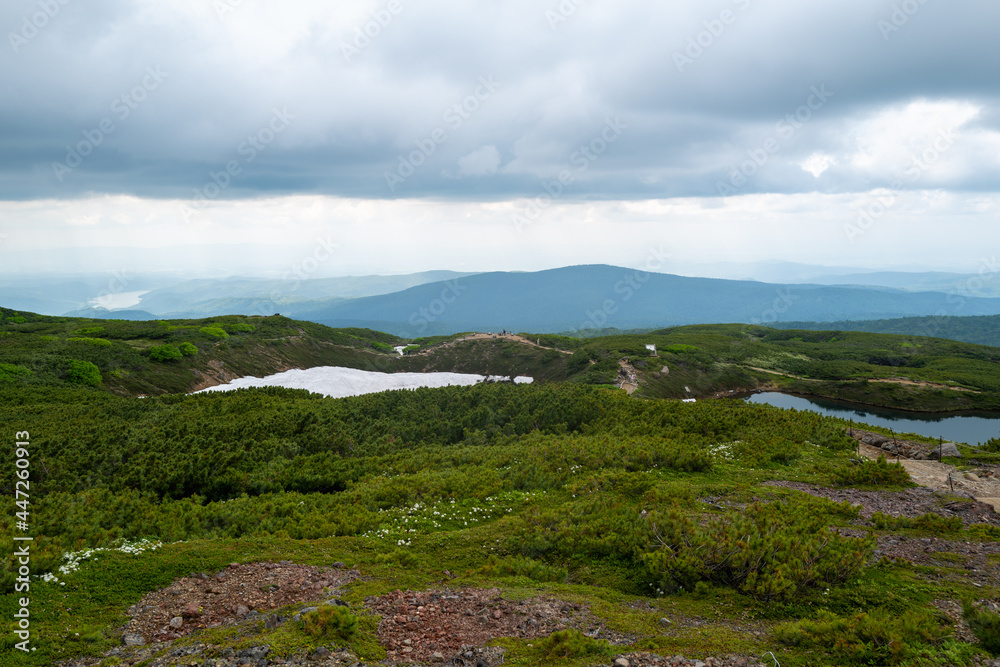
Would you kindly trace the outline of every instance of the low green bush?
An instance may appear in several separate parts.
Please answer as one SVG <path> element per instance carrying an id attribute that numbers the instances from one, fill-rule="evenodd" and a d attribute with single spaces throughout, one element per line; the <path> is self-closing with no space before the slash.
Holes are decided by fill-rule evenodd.
<path id="1" fill-rule="evenodd" d="M 302 615 L 302 626 L 305 633 L 318 639 L 335 639 L 348 640 L 357 632 L 358 618 L 348 608 L 336 605 L 322 605 L 315 611 Z"/>
<path id="2" fill-rule="evenodd" d="M 974 606 L 970 600 L 964 600 L 963 605 L 963 616 L 975 634 L 982 648 L 995 656 L 1000 655 L 1000 615 Z"/>
<path id="3" fill-rule="evenodd" d="M 547 661 L 556 660 L 566 660 L 585 657 L 609 657 L 613 654 L 610 645 L 606 640 L 596 640 L 586 636 L 576 629 L 568 629 L 554 632 L 547 637 L 536 643 L 536 652 Z"/>
<path id="4" fill-rule="evenodd" d="M 71 359 L 68 362 L 67 380 L 73 383 L 89 386 L 96 386 L 100 385 L 102 381 L 102 377 L 97 366 L 91 362 Z"/>
<path id="5" fill-rule="evenodd" d="M 834 485 L 847 487 L 868 486 L 910 486 L 914 485 L 905 468 L 900 464 L 888 463 L 884 456 L 880 456 L 876 462 L 866 459 L 859 461 L 853 461 L 848 465 L 832 472 L 832 481 Z"/>
<path id="6" fill-rule="evenodd" d="M 199 329 L 199 332 L 210 337 L 221 339 L 225 339 L 229 337 L 229 334 L 221 327 L 206 326 Z"/>
<path id="7" fill-rule="evenodd" d="M 751 505 L 741 514 L 731 518 L 703 518 L 674 509 L 649 513 L 646 523 L 648 544 L 656 549 L 642 555 L 641 560 L 646 569 L 650 587 L 660 593 L 682 590 L 691 591 L 702 581 L 730 588 L 759 599 L 790 599 L 811 587 L 828 587 L 846 580 L 861 570 L 874 546 L 872 539 L 843 537 L 829 530 L 829 520 L 837 514 L 855 516 L 858 509 L 828 501 L 821 510 L 814 499 Z"/>
<path id="8" fill-rule="evenodd" d="M 194 355 L 198 353 L 198 348 L 193 344 L 189 342 L 183 342 L 177 346 L 179 350 L 183 356 L 190 356 Z"/>
<path id="9" fill-rule="evenodd" d="M 947 517 L 932 513 L 925 513 L 917 517 L 893 517 L 877 511 L 871 518 L 872 525 L 876 528 L 882 530 L 914 529 L 937 533 L 958 531 L 962 529 L 964 524 L 959 517 Z"/>
<path id="10" fill-rule="evenodd" d="M 149 355 L 152 360 L 162 362 L 166 362 L 182 358 L 184 356 L 181 350 L 176 346 L 172 344 L 166 344 L 159 346 L 155 346 L 150 349 Z"/>
<path id="11" fill-rule="evenodd" d="M 68 342 L 73 342 L 85 344 L 97 347 L 108 348 L 112 346 L 111 342 L 107 340 L 99 338 L 83 337 L 72 337 L 67 339 Z"/>
<path id="12" fill-rule="evenodd" d="M 930 648 L 938 645 L 952 633 L 930 610 L 914 609 L 897 616 L 881 609 L 849 616 L 840 616 L 828 611 L 820 611 L 815 619 L 784 623 L 775 627 L 774 636 L 780 643 L 801 648 L 821 650 L 840 660 L 837 664 L 897 665 L 914 658 L 927 656 Z"/>
<path id="13" fill-rule="evenodd" d="M 480 568 L 480 573 L 489 576 L 522 576 L 540 582 L 554 582 L 565 583 L 569 574 L 565 567 L 552 566 L 536 560 L 516 556 L 499 559 L 492 554 L 487 564 Z"/>

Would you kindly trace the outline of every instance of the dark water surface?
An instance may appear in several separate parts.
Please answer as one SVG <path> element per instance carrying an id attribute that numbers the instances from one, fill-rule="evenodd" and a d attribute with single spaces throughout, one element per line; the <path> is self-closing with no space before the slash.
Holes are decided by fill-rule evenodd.
<path id="1" fill-rule="evenodd" d="M 765 392 L 750 396 L 746 400 L 752 403 L 762 403 L 784 408 L 794 408 L 800 410 L 811 410 L 822 414 L 893 429 L 898 433 L 914 433 L 929 437 L 975 445 L 995 437 L 1000 437 L 1000 412 L 979 412 L 956 415 L 944 415 L 932 413 L 918 413 L 866 406 L 861 406 L 824 399 L 799 397 L 775 392 Z"/>

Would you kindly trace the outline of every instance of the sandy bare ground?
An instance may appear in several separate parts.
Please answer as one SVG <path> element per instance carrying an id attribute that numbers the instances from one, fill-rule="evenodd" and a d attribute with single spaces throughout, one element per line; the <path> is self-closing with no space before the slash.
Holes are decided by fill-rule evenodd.
<path id="1" fill-rule="evenodd" d="M 936 490 L 967 494 L 980 501 L 992 505 L 995 509 L 1000 510 L 1000 480 L 988 477 L 972 478 L 969 473 L 958 471 L 955 466 L 937 461 L 920 461 L 900 457 L 899 462 L 907 471 L 915 484 Z M 859 442 L 860 453 L 870 459 L 876 459 L 880 456 L 887 456 L 885 451 Z"/>
<path id="2" fill-rule="evenodd" d="M 489 339 L 510 341 L 535 347 L 542 349 L 554 350 L 560 353 L 569 355 L 573 352 L 556 348 L 543 346 L 538 343 L 527 338 L 516 334 L 473 333 L 454 340 L 438 344 L 416 352 L 415 354 L 421 356 L 427 355 L 436 350 L 453 347 L 459 343 L 475 340 L 489 340 Z"/>
<path id="3" fill-rule="evenodd" d="M 624 379 L 620 373 L 617 382 L 619 388 L 624 389 L 630 396 L 638 387 L 638 374 L 635 368 L 626 360 L 619 360 L 619 365 L 625 374 L 625 378 L 633 377 L 637 378 L 635 382 Z"/>

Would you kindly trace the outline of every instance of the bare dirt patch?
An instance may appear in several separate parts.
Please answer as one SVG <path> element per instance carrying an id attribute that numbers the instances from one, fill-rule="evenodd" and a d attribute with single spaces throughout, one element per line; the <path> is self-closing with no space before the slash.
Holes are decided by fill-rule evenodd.
<path id="1" fill-rule="evenodd" d="M 150 592 L 127 611 L 131 618 L 124 631 L 124 635 L 140 635 L 147 643 L 173 640 L 199 629 L 236 623 L 256 614 L 295 603 L 314 601 L 331 597 L 339 587 L 360 577 L 358 571 L 305 565 L 282 561 L 277 563 L 230 564 L 227 568 L 211 576 L 204 573 L 178 579 L 166 588 Z"/>
<path id="2" fill-rule="evenodd" d="M 378 628 L 378 640 L 387 649 L 389 660 L 400 662 L 443 662 L 466 647 L 483 645 L 489 640 L 500 637 L 527 638 L 545 637 L 557 630 L 574 627 L 594 638 L 605 639 L 617 644 L 635 642 L 635 638 L 604 629 L 583 605 L 548 597 L 541 597 L 518 601 L 504 599 L 498 588 L 486 589 L 451 589 L 420 591 L 399 591 L 366 600 L 366 607 L 384 617 Z"/>

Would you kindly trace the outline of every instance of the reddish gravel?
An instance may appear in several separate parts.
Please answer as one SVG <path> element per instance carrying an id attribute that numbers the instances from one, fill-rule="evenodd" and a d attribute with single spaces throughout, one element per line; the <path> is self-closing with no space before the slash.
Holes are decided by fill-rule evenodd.
<path id="1" fill-rule="evenodd" d="M 127 611 L 131 618 L 124 631 L 124 635 L 139 635 L 146 643 L 172 640 L 190 633 L 197 629 L 235 623 L 251 616 L 257 611 L 266 611 L 299 602 L 315 601 L 330 597 L 332 593 L 325 589 L 335 589 L 358 578 L 360 572 L 341 569 L 294 564 L 290 560 L 277 563 L 230 564 L 227 568 L 211 576 L 203 573 L 175 580 L 169 587 L 149 593 Z"/>
<path id="2" fill-rule="evenodd" d="M 385 618 L 378 626 L 379 641 L 389 651 L 389 660 L 441 662 L 457 653 L 464 647 L 481 646 L 491 639 L 499 637 L 531 638 L 549 636 L 553 631 L 570 627 L 576 628 L 595 638 L 607 639 L 613 643 L 629 643 L 636 638 L 610 632 L 600 626 L 586 608 L 581 605 L 552 598 L 543 597 L 520 601 L 507 600 L 501 597 L 499 589 L 445 589 L 426 591 L 399 591 L 366 600 L 366 606 Z"/>

